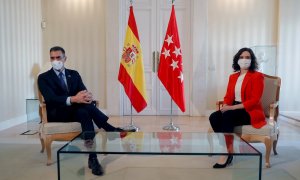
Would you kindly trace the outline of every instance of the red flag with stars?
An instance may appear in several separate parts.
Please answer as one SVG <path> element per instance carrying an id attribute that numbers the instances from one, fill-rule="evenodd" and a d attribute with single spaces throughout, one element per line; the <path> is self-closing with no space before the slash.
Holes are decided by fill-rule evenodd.
<path id="1" fill-rule="evenodd" d="M 182 133 L 180 132 L 157 132 L 157 136 L 159 139 L 160 148 L 161 152 L 180 152 L 180 150 L 182 146 Z"/>
<path id="2" fill-rule="evenodd" d="M 182 56 L 180 42 L 179 38 L 177 25 L 175 12 L 174 5 L 172 5 L 172 9 L 170 18 L 163 45 L 161 50 L 160 61 L 158 69 L 158 77 L 169 93 L 174 102 L 178 105 L 182 112 L 185 112 L 184 84 L 183 75 L 183 69 Z"/>

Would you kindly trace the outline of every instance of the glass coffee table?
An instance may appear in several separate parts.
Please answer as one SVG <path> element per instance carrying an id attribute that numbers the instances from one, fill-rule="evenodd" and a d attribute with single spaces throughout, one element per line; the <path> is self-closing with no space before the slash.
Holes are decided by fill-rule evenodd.
<path id="1" fill-rule="evenodd" d="M 87 179 L 88 174 L 92 174 L 87 166 L 88 154 L 93 153 L 105 155 L 120 155 L 127 155 L 141 158 L 146 157 L 155 157 L 160 156 L 159 160 L 169 156 L 173 159 L 178 157 L 189 158 L 199 158 L 199 167 L 192 167 L 198 172 L 204 173 L 205 179 L 220 179 L 221 176 L 224 179 L 256 179 L 261 180 L 262 162 L 262 154 L 252 146 L 235 134 L 228 134 L 234 137 L 233 153 L 234 159 L 232 165 L 222 169 L 213 169 L 212 166 L 218 159 L 217 155 L 228 155 L 227 148 L 226 149 L 224 134 L 220 133 L 181 132 L 131 132 L 127 133 L 111 132 L 98 132 L 94 139 L 94 143 L 87 145 L 80 135 L 69 142 L 57 151 L 58 177 L 59 180 L 72 179 Z M 183 158 L 178 165 L 182 165 L 181 170 L 186 168 L 188 170 L 187 164 Z M 112 171 L 103 175 L 110 178 Z M 149 158 L 145 158 L 145 165 L 147 165 Z M 123 161 L 121 165 L 126 166 L 127 161 Z"/>

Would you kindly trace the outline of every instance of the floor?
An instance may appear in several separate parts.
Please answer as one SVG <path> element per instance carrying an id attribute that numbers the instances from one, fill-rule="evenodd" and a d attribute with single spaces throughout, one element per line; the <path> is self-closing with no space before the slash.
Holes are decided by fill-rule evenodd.
<path id="1" fill-rule="evenodd" d="M 228 173 L 228 169 L 216 170 L 210 169 L 217 159 L 217 157 L 196 157 L 192 156 L 186 157 L 152 157 L 150 156 L 144 157 L 139 156 L 111 155 L 103 157 L 99 157 L 99 159 L 106 170 L 106 174 L 101 177 L 93 176 L 85 164 L 73 174 L 73 179 L 141 179 L 145 180 L 152 179 L 181 179 L 185 180 L 189 179 L 251 179 L 251 177 L 246 177 L 239 173 Z M 40 180 L 38 179 L 49 180 L 57 179 L 56 152 L 65 142 L 55 142 L 53 145 L 53 156 L 54 164 L 50 166 L 46 166 L 46 154 L 39 153 L 40 147 L 39 140 L 37 134 L 33 135 L 19 135 L 23 132 L 27 130 L 27 124 L 23 124 L 0 132 L 0 172 L 1 180 L 21 179 Z M 271 155 L 271 163 L 272 167 L 268 169 L 263 168 L 262 179 L 287 179 L 289 180 L 300 179 L 300 174 L 299 170 L 300 162 L 300 142 L 298 141 L 300 137 L 300 124 L 283 116 L 279 116 L 280 134 L 280 138 L 278 142 L 278 156 Z M 156 132 L 163 131 L 162 127 L 169 124 L 170 120 L 170 116 L 136 116 L 132 118 L 133 123 L 139 127 L 142 132 Z M 181 132 L 207 132 L 209 125 L 207 117 L 192 117 L 182 116 L 180 117 L 173 117 L 174 124 L 179 127 Z M 123 127 L 131 123 L 130 117 L 122 117 L 116 116 L 110 118 L 109 122 L 113 125 Z M 264 146 L 258 143 L 253 146 L 264 153 Z M 207 177 L 215 177 L 213 178 L 205 178 Z"/>

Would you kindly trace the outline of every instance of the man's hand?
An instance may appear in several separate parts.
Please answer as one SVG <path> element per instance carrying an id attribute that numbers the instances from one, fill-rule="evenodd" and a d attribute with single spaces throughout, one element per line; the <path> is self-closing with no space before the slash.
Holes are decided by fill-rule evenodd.
<path id="1" fill-rule="evenodd" d="M 77 103 L 90 104 L 93 100 L 93 98 L 92 93 L 87 91 L 88 90 L 85 90 L 78 92 L 76 95 L 71 97 L 71 103 Z"/>

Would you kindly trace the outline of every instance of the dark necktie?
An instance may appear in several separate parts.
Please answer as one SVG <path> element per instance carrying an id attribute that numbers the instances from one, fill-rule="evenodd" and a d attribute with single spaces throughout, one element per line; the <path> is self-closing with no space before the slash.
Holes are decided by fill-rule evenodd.
<path id="1" fill-rule="evenodd" d="M 68 92 L 68 89 L 64 80 L 64 75 L 61 71 L 59 74 L 59 78 L 61 86 L 64 90 L 66 92 Z"/>

